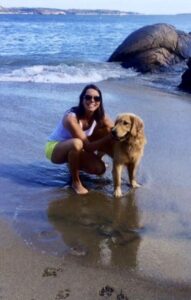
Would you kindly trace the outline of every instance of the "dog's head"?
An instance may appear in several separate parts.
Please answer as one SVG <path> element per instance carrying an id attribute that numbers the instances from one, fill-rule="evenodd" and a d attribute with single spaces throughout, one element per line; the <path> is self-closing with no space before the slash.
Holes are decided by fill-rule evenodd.
<path id="1" fill-rule="evenodd" d="M 135 137 L 137 136 L 139 132 L 143 131 L 143 129 L 144 125 L 142 120 L 137 116 L 133 114 L 129 113 L 121 113 L 123 114 L 119 114 L 116 119 L 115 124 L 112 130 L 112 134 L 115 139 L 119 141 L 123 141 L 127 139 L 128 139 L 129 136 L 133 136 Z"/>

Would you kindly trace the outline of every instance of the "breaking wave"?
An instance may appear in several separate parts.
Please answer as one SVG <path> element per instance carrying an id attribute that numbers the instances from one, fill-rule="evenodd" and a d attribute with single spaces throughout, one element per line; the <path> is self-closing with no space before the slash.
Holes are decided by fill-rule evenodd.
<path id="1" fill-rule="evenodd" d="M 5 71 L 2 73 L 0 73 L 0 81 L 21 82 L 51 83 L 60 83 L 71 84 L 82 83 L 97 82 L 110 79 L 118 79 L 130 77 L 137 75 L 133 70 L 127 70 L 123 68 L 118 64 L 110 63 L 78 63 L 71 65 L 67 64 L 51 65 L 41 65 L 27 66 Z"/>

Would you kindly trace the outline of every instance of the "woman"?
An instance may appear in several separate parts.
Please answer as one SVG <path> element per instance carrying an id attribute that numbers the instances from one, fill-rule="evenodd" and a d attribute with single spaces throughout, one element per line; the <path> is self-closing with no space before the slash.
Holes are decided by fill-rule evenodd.
<path id="1" fill-rule="evenodd" d="M 86 194 L 88 191 L 81 182 L 79 175 L 79 169 L 90 174 L 102 175 L 105 171 L 105 165 L 100 156 L 94 153 L 95 150 L 101 150 L 104 143 L 109 143 L 112 138 L 110 134 L 108 134 L 103 138 L 90 142 L 88 138 L 93 136 L 101 128 L 105 128 L 109 131 L 113 126 L 113 122 L 105 115 L 102 98 L 102 94 L 98 87 L 92 84 L 86 86 L 81 93 L 78 106 L 72 108 L 65 112 L 63 118 L 49 137 L 48 142 L 45 149 L 46 155 L 52 162 L 57 164 L 68 163 L 72 178 L 72 188 L 79 194 Z"/>

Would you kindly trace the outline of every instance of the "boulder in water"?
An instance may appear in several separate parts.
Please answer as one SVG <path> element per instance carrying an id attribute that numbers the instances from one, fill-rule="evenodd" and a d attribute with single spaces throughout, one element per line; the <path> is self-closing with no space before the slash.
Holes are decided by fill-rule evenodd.
<path id="1" fill-rule="evenodd" d="M 134 68 L 138 71 L 143 73 L 147 72 L 162 71 L 182 61 L 183 61 L 191 56 L 191 34 L 181 31 L 177 30 L 174 26 L 163 23 L 158 24 L 150 25 L 141 28 L 134 32 L 129 35 L 122 43 L 113 53 L 110 57 L 108 61 L 111 62 L 120 62 L 124 68 Z"/>
<path id="2" fill-rule="evenodd" d="M 179 86 L 180 89 L 187 92 L 191 93 L 191 58 L 189 58 L 188 63 L 187 62 L 188 67 L 182 75 L 182 80 Z"/>

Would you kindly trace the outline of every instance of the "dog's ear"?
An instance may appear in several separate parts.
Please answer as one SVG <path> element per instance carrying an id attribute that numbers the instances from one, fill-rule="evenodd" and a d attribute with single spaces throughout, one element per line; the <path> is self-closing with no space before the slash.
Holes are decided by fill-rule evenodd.
<path id="1" fill-rule="evenodd" d="M 138 133 L 142 131 L 144 126 L 143 123 L 143 122 L 139 117 L 135 116 L 131 116 L 131 123 L 132 121 L 131 131 L 130 131 L 132 135 L 133 136 L 137 136 Z"/>

